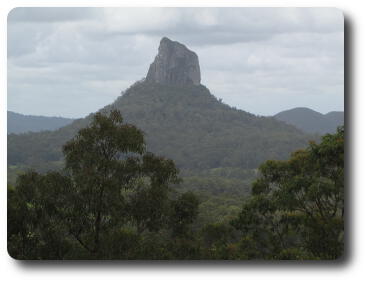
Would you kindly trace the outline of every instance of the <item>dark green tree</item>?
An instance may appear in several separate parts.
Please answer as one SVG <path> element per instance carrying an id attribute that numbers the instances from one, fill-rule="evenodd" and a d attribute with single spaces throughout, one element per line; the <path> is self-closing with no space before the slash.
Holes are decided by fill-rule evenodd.
<path id="1" fill-rule="evenodd" d="M 149 153 L 145 153 L 145 145 L 143 133 L 135 126 L 123 123 L 120 113 L 115 110 L 107 116 L 97 112 L 90 126 L 79 131 L 76 137 L 67 143 L 64 147 L 64 151 L 66 162 L 66 169 L 70 171 L 75 187 L 72 194 L 73 216 L 71 231 L 80 244 L 98 257 L 101 257 L 101 235 L 109 232 L 114 227 L 121 225 L 132 219 L 136 225 L 139 233 L 146 229 L 157 230 L 163 217 L 165 204 L 168 198 L 169 184 L 178 180 L 178 172 L 173 162 Z M 135 211 L 138 206 L 141 211 Z"/>
<path id="2" fill-rule="evenodd" d="M 67 191 L 70 190 L 71 184 L 70 179 L 58 173 L 53 172 L 43 175 L 37 173 L 32 170 L 18 177 L 15 189 L 9 186 L 8 191 L 8 251 L 11 256 L 20 259 L 62 259 L 72 248 L 70 244 L 67 240 L 69 232 L 65 223 L 66 218 L 69 213 L 67 205 L 69 201 Z"/>
<path id="3" fill-rule="evenodd" d="M 169 185 L 171 183 L 177 183 L 181 180 L 178 177 L 178 172 L 172 160 L 165 159 L 161 157 L 157 157 L 150 153 L 144 155 L 141 169 L 144 177 L 137 181 L 134 191 L 128 195 L 128 215 L 131 221 L 136 225 L 139 235 L 145 231 L 157 231 L 166 226 L 170 212 L 170 203 L 169 194 L 172 190 Z"/>
<path id="4" fill-rule="evenodd" d="M 204 258 L 211 259 L 236 259 L 236 249 L 235 244 L 237 240 L 236 230 L 232 226 L 227 223 L 212 223 L 208 224 L 202 229 L 201 234 L 203 245 L 204 254 Z"/>
<path id="5" fill-rule="evenodd" d="M 198 210 L 199 205 L 199 201 L 197 197 L 194 193 L 190 192 L 186 192 L 179 196 L 176 200 L 172 201 L 171 205 L 172 209 L 172 213 L 170 219 L 170 226 L 172 230 L 173 236 L 187 236 L 190 232 L 189 226 L 195 221 L 198 215 L 199 209 Z"/>
<path id="6" fill-rule="evenodd" d="M 9 188 L 8 223 L 9 254 L 17 258 L 100 258 L 118 258 L 117 251 L 123 250 L 126 246 L 126 239 L 134 239 L 135 244 L 139 242 L 139 234 L 146 230 L 158 231 L 168 219 L 170 184 L 178 182 L 178 171 L 172 161 L 146 152 L 143 133 L 135 126 L 123 123 L 122 117 L 118 111 L 111 111 L 109 115 L 97 113 L 89 126 L 80 130 L 77 135 L 63 147 L 65 158 L 65 169 L 62 173 L 52 172 L 42 175 L 32 171 L 19 177 L 15 188 Z M 120 253 L 120 258 L 131 258 L 135 255 L 131 250 Z"/>
<path id="7" fill-rule="evenodd" d="M 252 196 L 245 204 L 239 216 L 233 223 L 236 228 L 243 232 L 243 257 L 258 258 L 291 258 L 336 259 L 343 255 L 344 245 L 344 128 L 340 127 L 335 135 L 328 134 L 324 136 L 320 144 L 311 142 L 307 149 L 294 152 L 289 161 L 268 161 L 259 167 L 261 177 L 257 179 L 253 185 Z"/>

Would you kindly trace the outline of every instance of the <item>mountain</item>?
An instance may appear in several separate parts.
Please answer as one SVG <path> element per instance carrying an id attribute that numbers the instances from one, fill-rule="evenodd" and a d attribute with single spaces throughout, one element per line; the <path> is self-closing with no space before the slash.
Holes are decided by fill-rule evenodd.
<path id="1" fill-rule="evenodd" d="M 7 134 L 16 134 L 30 132 L 38 132 L 46 130 L 55 130 L 71 123 L 75 120 L 73 119 L 58 117 L 49 117 L 41 116 L 25 115 L 17 113 L 11 111 L 7 111 Z"/>
<path id="2" fill-rule="evenodd" d="M 112 104 L 105 107 L 99 111 L 106 112 L 112 109 L 119 109 L 126 122 L 134 124 L 145 132 L 148 151 L 173 159 L 180 169 L 196 171 L 222 167 L 255 168 L 264 161 L 270 159 L 286 159 L 292 151 L 306 146 L 308 141 L 316 137 L 306 134 L 292 126 L 271 117 L 260 117 L 224 104 L 214 97 L 206 87 L 200 84 L 200 70 L 199 61 L 196 54 L 180 43 L 163 38 L 160 43 L 158 54 L 149 69 L 146 79 L 135 83 L 129 88 Z M 40 170 L 47 170 L 59 166 L 62 161 L 61 149 L 63 144 L 74 136 L 79 129 L 87 125 L 91 119 L 90 115 L 55 131 L 8 136 L 8 165 L 22 165 L 31 166 Z"/>
<path id="3" fill-rule="evenodd" d="M 344 112 L 340 111 L 336 111 L 330 112 L 325 115 L 308 108 L 299 107 L 281 112 L 275 115 L 274 114 L 274 118 L 292 125 L 305 132 L 310 133 L 324 134 L 329 133 L 335 133 L 338 126 L 344 125 Z"/>
<path id="4" fill-rule="evenodd" d="M 325 115 L 326 118 L 331 121 L 337 126 L 344 125 L 344 112 L 342 111 L 333 111 L 326 114 Z"/>

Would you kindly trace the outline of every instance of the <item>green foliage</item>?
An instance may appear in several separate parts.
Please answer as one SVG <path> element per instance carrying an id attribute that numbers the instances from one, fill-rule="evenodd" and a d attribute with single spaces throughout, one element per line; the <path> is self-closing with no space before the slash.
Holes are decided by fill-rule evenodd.
<path id="1" fill-rule="evenodd" d="M 252 196 L 245 204 L 237 219 L 231 223 L 244 234 L 241 246 L 243 258 L 292 259 L 336 259 L 343 255 L 344 240 L 344 128 L 340 127 L 335 135 L 330 134 L 323 136 L 321 144 L 311 143 L 307 149 L 293 153 L 291 159 L 287 161 L 267 161 L 260 167 L 261 177 L 254 182 Z"/>
<path id="2" fill-rule="evenodd" d="M 64 173 L 50 172 L 44 175 L 31 171 L 19 176 L 15 188 L 8 186 L 8 244 L 9 252 L 13 257 L 21 259 L 118 258 L 133 258 L 141 255 L 137 249 L 147 241 L 141 236 L 144 231 L 158 231 L 167 226 L 169 218 L 180 217 L 182 228 L 187 228 L 196 216 L 195 207 L 197 203 L 195 197 L 188 192 L 173 202 L 169 198 L 170 184 L 179 182 L 178 171 L 172 161 L 146 152 L 143 133 L 133 125 L 124 124 L 119 111 L 111 111 L 109 116 L 98 113 L 94 116 L 90 126 L 79 131 L 77 135 L 64 146 L 66 164 Z M 171 217 L 171 207 L 174 207 L 174 213 Z M 193 212 L 186 210 L 194 208 Z"/>
<path id="3" fill-rule="evenodd" d="M 63 255 L 71 248 L 64 236 L 68 233 L 67 228 L 64 224 L 64 218 L 68 213 L 67 209 L 64 205 L 66 198 L 66 192 L 71 185 L 68 178 L 57 173 L 49 173 L 45 175 L 41 175 L 33 171 L 31 171 L 19 176 L 15 188 L 8 189 L 8 250 L 10 255 L 19 259 L 40 259 L 44 258 L 53 259 L 58 259 Z"/>
<path id="4" fill-rule="evenodd" d="M 203 228 L 201 232 L 201 236 L 203 244 L 203 248 L 204 258 L 213 259 L 236 259 L 236 248 L 234 243 L 238 241 L 238 234 L 232 226 L 227 223 L 214 223 L 212 224 L 208 224 Z"/>
<path id="5" fill-rule="evenodd" d="M 157 231 L 166 225 L 167 219 L 169 213 L 170 207 L 169 192 L 171 191 L 169 184 L 177 184 L 180 180 L 178 177 L 178 171 L 172 161 L 159 157 L 157 157 L 150 153 L 143 155 L 142 173 L 149 178 L 149 182 L 147 182 L 147 178 L 139 179 L 138 187 L 139 187 L 135 194 L 128 194 L 127 198 L 128 200 L 127 206 L 129 219 L 136 224 L 139 233 L 143 232 L 144 230 Z"/>
<path id="6" fill-rule="evenodd" d="M 186 192 L 181 195 L 178 199 L 172 202 L 172 212 L 170 221 L 170 225 L 172 228 L 174 236 L 186 236 L 188 232 L 188 226 L 194 222 L 198 215 L 199 200 L 195 194 L 191 192 Z"/>
<path id="7" fill-rule="evenodd" d="M 256 170 L 249 170 L 241 168 L 226 167 L 222 168 L 216 168 L 197 171 L 185 170 L 181 171 L 182 182 L 176 186 L 176 190 L 181 192 L 192 191 L 199 197 L 199 211 L 197 221 L 193 225 L 194 231 L 200 231 L 207 223 L 220 222 L 226 222 L 235 217 L 240 211 L 243 203 L 250 194 L 251 190 L 251 183 L 256 175 Z"/>

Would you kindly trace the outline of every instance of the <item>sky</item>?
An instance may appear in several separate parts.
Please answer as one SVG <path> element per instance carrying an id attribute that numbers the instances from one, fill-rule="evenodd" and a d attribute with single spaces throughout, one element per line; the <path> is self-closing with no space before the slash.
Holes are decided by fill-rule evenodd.
<path id="1" fill-rule="evenodd" d="M 198 55 L 201 69 L 201 83 L 226 104 L 259 115 L 273 115 L 281 111 L 297 107 L 307 107 L 322 113 L 344 110 L 344 19 L 341 11 L 334 8 L 15 8 L 8 14 L 8 110 L 30 115 L 57 116 L 76 118 L 83 117 L 115 101 L 122 91 L 145 76 L 158 51 L 159 41 L 164 36 L 184 44 Z"/>

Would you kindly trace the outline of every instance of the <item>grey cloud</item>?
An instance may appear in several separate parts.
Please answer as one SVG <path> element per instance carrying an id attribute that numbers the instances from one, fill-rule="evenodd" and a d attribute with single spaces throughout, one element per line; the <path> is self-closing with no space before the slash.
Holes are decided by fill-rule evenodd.
<path id="1" fill-rule="evenodd" d="M 161 8 L 150 8 L 149 13 L 153 15 L 151 20 L 147 11 L 141 12 L 141 8 L 108 9 L 103 17 L 107 17 L 105 23 L 90 31 L 90 35 L 98 40 L 104 38 L 112 36 L 131 35 L 139 33 L 152 36 L 174 36 L 187 41 L 194 45 L 206 45 L 215 44 L 219 45 L 253 41 L 266 40 L 277 34 L 304 32 L 311 33 L 329 33 L 343 31 L 344 26 L 342 13 L 338 9 L 328 8 L 216 8 L 164 8 L 164 13 Z M 153 14 L 157 14 L 163 18 L 159 21 Z M 115 19 L 108 22 L 108 17 Z M 114 16 L 122 14 L 120 17 Z M 202 37 L 204 32 L 206 36 Z"/>
<path id="2" fill-rule="evenodd" d="M 227 103 L 257 114 L 269 115 L 294 106 L 307 106 L 319 111 L 341 110 L 343 106 L 343 19 L 340 11 L 333 9 L 297 9 L 201 8 L 136 9 L 62 8 L 20 8 L 10 12 L 8 26 L 8 107 L 12 110 L 28 114 L 58 115 L 72 117 L 80 117 L 98 109 L 113 101 L 121 91 L 145 75 L 156 54 L 160 38 L 166 36 L 183 43 L 198 54 L 202 71 L 202 82 L 217 96 Z"/>
<path id="3" fill-rule="evenodd" d="M 61 7 L 57 8 L 49 7 L 38 8 L 34 7 L 18 7 L 11 10 L 8 15 L 8 23 L 17 22 L 22 22 L 26 23 L 33 22 L 41 22 L 46 24 L 56 22 L 79 21 L 98 17 L 100 14 L 99 9 L 91 8 L 67 8 Z"/>

